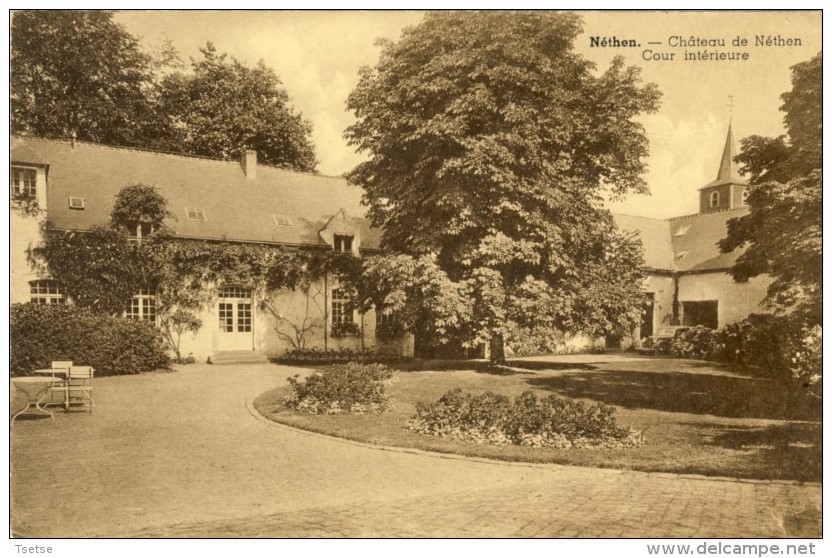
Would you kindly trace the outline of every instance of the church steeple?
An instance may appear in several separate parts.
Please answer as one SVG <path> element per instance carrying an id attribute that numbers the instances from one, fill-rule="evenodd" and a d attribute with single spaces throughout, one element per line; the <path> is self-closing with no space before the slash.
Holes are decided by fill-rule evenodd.
<path id="1" fill-rule="evenodd" d="M 736 163 L 733 161 L 736 154 L 734 146 L 734 141 L 732 129 L 732 124 L 729 120 L 729 125 L 725 144 L 716 180 L 718 184 L 742 182 L 736 169 Z"/>
<path id="2" fill-rule="evenodd" d="M 706 213 L 738 208 L 745 205 L 747 194 L 747 187 L 744 180 L 740 177 L 734 158 L 736 154 L 731 120 L 729 120 L 727 135 L 716 179 L 700 189 L 700 213 Z"/>
<path id="3" fill-rule="evenodd" d="M 729 125 L 725 144 L 720 162 L 716 179 L 704 187 L 707 188 L 727 184 L 742 184 L 745 182 L 740 178 L 734 158 L 736 155 L 732 128 L 732 124 L 729 120 Z"/>

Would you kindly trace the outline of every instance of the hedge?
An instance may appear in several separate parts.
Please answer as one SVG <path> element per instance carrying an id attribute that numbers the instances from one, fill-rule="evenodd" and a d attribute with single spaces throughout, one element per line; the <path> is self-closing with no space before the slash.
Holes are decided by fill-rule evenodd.
<path id="1" fill-rule="evenodd" d="M 273 360 L 283 364 L 311 364 L 315 365 L 340 364 L 351 362 L 374 363 L 393 363 L 411 359 L 408 357 L 404 357 L 393 351 L 380 348 L 370 349 L 352 348 L 340 347 L 342 348 L 325 349 L 315 347 L 311 348 L 294 349 Z"/>
<path id="2" fill-rule="evenodd" d="M 70 360 L 79 365 L 88 365 L 94 367 L 96 376 L 131 374 L 168 367 L 170 362 L 161 333 L 150 323 L 93 314 L 87 310 L 70 305 L 46 305 L 27 303 L 12 305 L 10 311 L 10 365 L 11 375 L 29 375 L 33 369 L 48 368 L 53 360 Z"/>

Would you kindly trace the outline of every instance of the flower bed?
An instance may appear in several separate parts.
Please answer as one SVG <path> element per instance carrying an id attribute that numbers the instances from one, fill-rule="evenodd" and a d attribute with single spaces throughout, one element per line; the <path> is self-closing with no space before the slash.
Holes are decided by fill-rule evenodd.
<path id="1" fill-rule="evenodd" d="M 317 365 L 336 364 L 352 362 L 377 363 L 392 363 L 409 359 L 395 352 L 382 350 L 341 348 L 331 349 L 309 348 L 307 349 L 297 349 L 289 351 L 275 360 L 280 363 L 289 364 L 310 364 Z"/>
<path id="2" fill-rule="evenodd" d="M 392 375 L 390 370 L 380 364 L 363 364 L 351 363 L 344 365 L 337 365 L 321 373 L 312 374 L 304 380 L 299 380 L 295 377 L 288 378 L 292 390 L 283 398 L 282 405 L 300 412 L 316 414 L 354 414 L 379 413 L 390 409 L 390 396 L 385 393 L 386 384 Z"/>
<path id="3" fill-rule="evenodd" d="M 446 393 L 435 403 L 417 403 L 417 413 L 408 421 L 406 428 L 413 432 L 484 444 L 563 448 L 615 448 L 638 447 L 644 444 L 642 432 L 617 426 L 614 418 L 615 408 L 601 403 L 589 406 L 577 401 L 553 395 L 540 399 L 531 391 L 524 392 L 512 402 L 507 396 L 488 392 L 476 396 L 454 389 Z"/>

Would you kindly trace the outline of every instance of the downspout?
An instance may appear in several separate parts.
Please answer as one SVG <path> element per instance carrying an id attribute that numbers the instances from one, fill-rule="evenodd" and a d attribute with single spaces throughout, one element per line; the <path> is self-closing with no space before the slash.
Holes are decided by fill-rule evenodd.
<path id="1" fill-rule="evenodd" d="M 329 320 L 328 315 L 329 306 L 328 299 L 328 272 L 325 272 L 324 277 L 324 296 L 325 300 L 324 309 L 324 350 L 326 351 L 328 347 L 328 324 Z"/>
<path id="2" fill-rule="evenodd" d="M 672 325 L 681 325 L 679 321 L 680 315 L 679 287 L 679 273 L 674 271 L 672 275 L 673 281 L 673 291 L 672 314 Z"/>

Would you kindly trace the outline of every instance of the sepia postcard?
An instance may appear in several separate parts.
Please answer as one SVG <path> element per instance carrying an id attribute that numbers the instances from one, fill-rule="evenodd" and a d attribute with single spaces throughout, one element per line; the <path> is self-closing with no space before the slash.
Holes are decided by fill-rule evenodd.
<path id="1" fill-rule="evenodd" d="M 554 539 L 552 550 L 615 552 L 620 538 L 633 555 L 816 554 L 822 545 L 822 11 L 435 11 L 21 10 L 9 12 L 10 554 L 131 552 L 121 539 Z M 106 547 L 79 547 L 73 539 L 109 539 Z"/>

